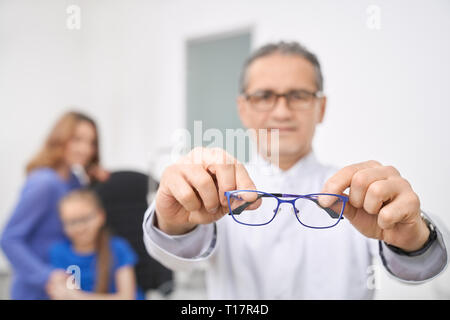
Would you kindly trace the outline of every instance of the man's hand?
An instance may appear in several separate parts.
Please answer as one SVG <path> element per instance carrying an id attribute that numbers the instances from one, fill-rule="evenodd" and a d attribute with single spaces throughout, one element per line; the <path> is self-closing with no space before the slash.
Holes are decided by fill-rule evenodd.
<path id="1" fill-rule="evenodd" d="M 255 186 L 243 165 L 222 149 L 195 148 L 186 156 L 180 159 L 177 163 L 170 166 L 164 171 L 156 197 L 156 222 L 158 228 L 168 234 L 183 234 L 193 229 L 196 225 L 211 223 L 223 217 L 228 211 L 227 200 L 223 192 L 237 189 L 256 190 Z"/>
<path id="2" fill-rule="evenodd" d="M 420 201 L 417 195 L 412 189 L 408 181 L 401 177 L 399 172 L 393 166 L 384 166 L 375 161 L 369 161 L 345 167 L 332 176 L 325 184 L 322 192 L 328 193 L 342 194 L 349 187 L 349 199 L 343 215 L 365 236 L 378 239 L 407 251 L 414 251 L 420 249 L 429 238 L 429 230 L 425 223 L 420 216 Z M 331 204 L 321 203 L 324 207 Z"/>

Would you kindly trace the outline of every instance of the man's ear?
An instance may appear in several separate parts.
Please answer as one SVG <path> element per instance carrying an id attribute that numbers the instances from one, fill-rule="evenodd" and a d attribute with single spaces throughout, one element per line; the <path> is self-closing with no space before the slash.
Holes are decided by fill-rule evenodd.
<path id="1" fill-rule="evenodd" d="M 322 123 L 325 115 L 327 102 L 327 98 L 328 97 L 324 96 L 320 99 L 319 104 L 319 114 L 318 123 Z"/>

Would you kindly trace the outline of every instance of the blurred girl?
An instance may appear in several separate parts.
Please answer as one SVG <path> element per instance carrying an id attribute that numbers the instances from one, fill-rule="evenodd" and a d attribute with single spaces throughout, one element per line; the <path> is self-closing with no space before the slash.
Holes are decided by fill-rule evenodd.
<path id="1" fill-rule="evenodd" d="M 111 237 L 105 226 L 106 216 L 99 199 L 93 191 L 87 190 L 78 190 L 72 192 L 62 199 L 60 206 L 60 215 L 65 232 L 69 239 L 55 244 L 50 250 L 50 260 L 53 267 L 68 270 L 75 267 L 72 278 L 80 277 L 74 281 L 79 284 L 81 290 L 74 290 L 72 282 L 72 287 L 68 285 L 68 279 L 62 278 L 47 285 L 47 292 L 52 299 L 130 299 L 143 298 L 142 293 L 137 290 L 134 270 L 134 266 L 137 262 L 137 255 L 125 240 L 119 237 Z"/>
<path id="2" fill-rule="evenodd" d="M 48 251 L 51 244 L 64 238 L 63 229 L 58 214 L 58 204 L 61 198 L 67 193 L 82 186 L 80 181 L 71 170 L 74 165 L 84 169 L 90 176 L 91 181 L 98 179 L 103 180 L 107 177 L 107 173 L 99 167 L 99 143 L 97 127 L 94 121 L 86 115 L 76 112 L 68 112 L 61 117 L 54 126 L 41 149 L 31 160 L 26 167 L 27 179 L 11 217 L 4 230 L 1 240 L 1 246 L 13 268 L 11 295 L 11 299 L 48 299 L 45 289 L 46 283 L 65 275 L 58 271 L 54 271 L 49 263 Z"/>

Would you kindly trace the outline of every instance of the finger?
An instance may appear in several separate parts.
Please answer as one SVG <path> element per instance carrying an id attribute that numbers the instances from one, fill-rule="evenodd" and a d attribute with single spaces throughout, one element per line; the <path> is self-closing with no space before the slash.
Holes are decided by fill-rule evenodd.
<path id="1" fill-rule="evenodd" d="M 238 190 L 256 190 L 256 186 L 248 174 L 247 170 L 245 168 L 241 163 L 236 163 L 236 182 Z M 262 201 L 260 198 L 261 194 L 254 192 L 247 192 L 242 194 L 242 198 L 247 202 L 254 202 L 245 209 L 247 210 L 252 210 L 256 209 L 261 205 Z"/>
<path id="2" fill-rule="evenodd" d="M 349 194 L 349 200 L 353 206 L 360 209 L 363 205 L 368 188 L 376 181 L 381 180 L 385 180 L 391 177 L 396 177 L 400 176 L 399 172 L 395 168 L 391 166 L 381 166 L 379 167 L 362 169 L 356 172 L 352 177 Z"/>
<path id="3" fill-rule="evenodd" d="M 234 190 L 236 189 L 235 165 L 225 164 L 223 165 L 217 165 L 211 167 L 213 173 L 215 173 L 218 187 L 218 192 L 220 204 L 224 207 L 227 207 L 227 199 L 224 192 Z"/>
<path id="4" fill-rule="evenodd" d="M 222 149 L 218 148 L 203 148 L 199 147 L 192 150 L 186 160 L 191 164 L 197 164 L 201 163 L 205 170 L 213 174 L 214 183 L 217 183 L 217 190 L 219 201 L 222 206 L 226 206 L 226 198 L 224 194 L 225 191 L 234 190 L 236 187 L 234 165 L 237 161 L 235 158 Z"/>
<path id="5" fill-rule="evenodd" d="M 236 163 L 235 167 L 236 183 L 236 189 L 239 190 L 256 190 L 256 187 L 243 164 L 239 163 Z M 256 200 L 258 194 L 254 193 L 245 193 L 246 196 L 251 198 L 244 200 L 249 201 Z"/>
<path id="6" fill-rule="evenodd" d="M 171 180 L 171 182 L 168 186 L 170 191 L 179 204 L 187 211 L 190 212 L 195 211 L 200 209 L 202 205 L 201 202 L 191 186 L 185 179 L 182 175 L 174 175 Z"/>
<path id="7" fill-rule="evenodd" d="M 206 210 L 211 213 L 216 213 L 218 209 L 219 205 L 219 200 L 216 186 L 214 181 L 210 174 L 200 165 L 190 165 L 188 170 L 183 171 L 184 176 L 190 184 L 198 193 Z"/>
<path id="8" fill-rule="evenodd" d="M 398 223 L 410 223 L 417 214 L 420 209 L 420 201 L 417 195 L 412 191 L 410 192 L 401 194 L 393 201 L 380 209 L 378 216 L 377 222 L 381 229 L 391 229 Z"/>
<path id="9" fill-rule="evenodd" d="M 337 172 L 325 182 L 324 186 L 321 192 L 322 193 L 342 194 L 349 187 L 350 187 L 353 175 L 360 170 L 370 168 L 380 167 L 381 165 L 379 162 L 372 160 L 364 162 L 355 164 L 347 166 L 343 168 Z M 323 197 L 318 199 L 322 206 L 328 206 L 332 204 L 329 197 Z"/>
<path id="10" fill-rule="evenodd" d="M 236 188 L 242 190 L 256 190 L 256 187 L 249 175 L 243 164 L 239 163 L 236 163 L 235 167 L 236 183 Z"/>
<path id="11" fill-rule="evenodd" d="M 207 212 L 203 207 L 201 210 L 190 212 L 188 220 L 190 223 L 199 224 L 207 224 L 218 220 L 224 216 L 224 214 L 228 213 L 228 209 L 220 207 L 219 208 L 216 213 L 211 213 Z"/>
<path id="12" fill-rule="evenodd" d="M 363 207 L 366 212 L 370 214 L 378 214 L 382 206 L 387 202 L 391 201 L 401 192 L 402 188 L 400 188 L 398 184 L 393 181 L 389 180 L 379 180 L 374 182 L 368 187 L 367 192 L 363 201 Z"/>

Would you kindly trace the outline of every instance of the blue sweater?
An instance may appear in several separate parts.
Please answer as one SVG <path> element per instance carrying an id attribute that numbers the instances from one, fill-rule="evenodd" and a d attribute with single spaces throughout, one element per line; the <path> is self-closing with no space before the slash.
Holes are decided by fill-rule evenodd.
<path id="1" fill-rule="evenodd" d="M 58 205 L 61 198 L 70 191 L 81 187 L 81 183 L 72 172 L 68 181 L 63 180 L 52 168 L 41 168 L 33 171 L 29 174 L 22 190 L 17 204 L 8 223 L 5 228 L 1 240 L 1 246 L 13 268 L 11 299 L 49 299 L 44 289 L 49 276 L 53 269 L 49 260 L 49 249 L 55 242 L 67 239 L 63 232 L 63 228 L 59 218 Z"/>

